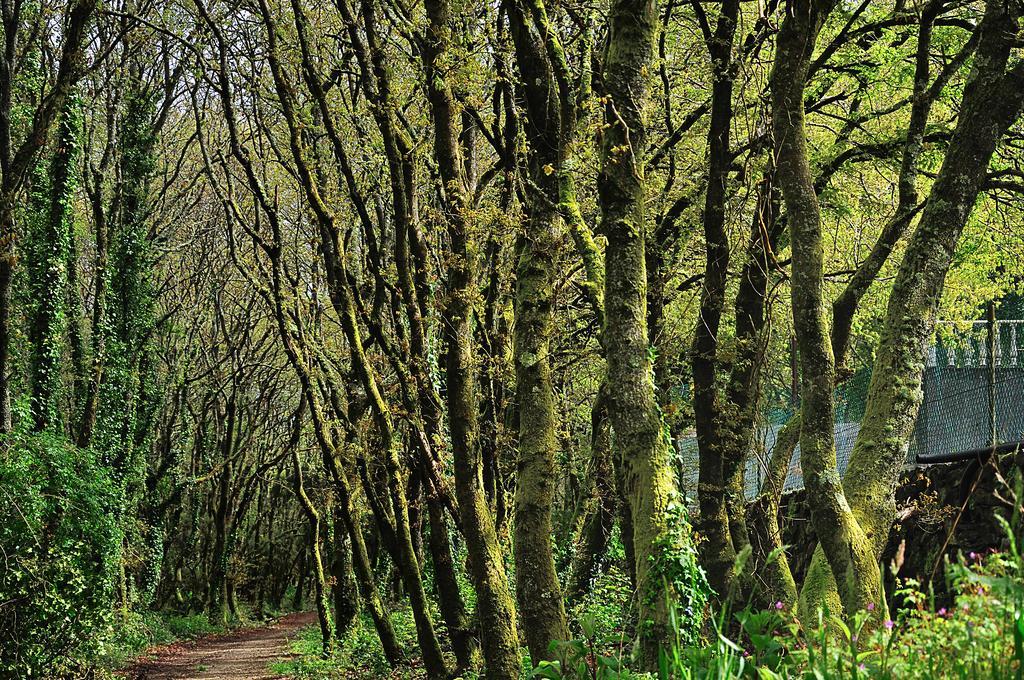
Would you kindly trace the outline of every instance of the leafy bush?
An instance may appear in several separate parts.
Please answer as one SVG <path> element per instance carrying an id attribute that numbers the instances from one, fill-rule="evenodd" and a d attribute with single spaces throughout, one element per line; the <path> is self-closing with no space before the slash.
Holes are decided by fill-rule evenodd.
<path id="1" fill-rule="evenodd" d="M 118 617 L 117 625 L 108 630 L 108 636 L 97 643 L 94 657 L 89 660 L 99 669 L 113 670 L 125 665 L 149 646 L 196 638 L 223 630 L 211 624 L 207 616 L 203 614 L 184 615 L 152 611 L 142 612 L 131 611 L 124 615 Z"/>
<path id="2" fill-rule="evenodd" d="M 70 672 L 71 659 L 90 657 L 109 628 L 115 569 L 122 540 L 116 519 L 117 496 L 114 485 L 91 451 L 79 449 L 50 434 L 13 434 L 6 442 L 0 460 L 0 542 L 4 567 L 0 570 L 0 672 L 0 676 L 34 677 L 46 673 Z"/>

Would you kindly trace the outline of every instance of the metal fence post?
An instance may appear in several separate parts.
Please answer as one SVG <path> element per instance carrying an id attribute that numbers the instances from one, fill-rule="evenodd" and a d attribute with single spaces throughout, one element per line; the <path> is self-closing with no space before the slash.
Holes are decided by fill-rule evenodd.
<path id="1" fill-rule="evenodd" d="M 994 300 L 989 302 L 988 311 L 988 348 L 989 352 L 988 391 L 988 405 L 990 425 L 990 444 L 994 449 L 998 443 L 998 438 L 996 418 L 996 377 L 997 353 L 996 326 L 996 306 Z"/>

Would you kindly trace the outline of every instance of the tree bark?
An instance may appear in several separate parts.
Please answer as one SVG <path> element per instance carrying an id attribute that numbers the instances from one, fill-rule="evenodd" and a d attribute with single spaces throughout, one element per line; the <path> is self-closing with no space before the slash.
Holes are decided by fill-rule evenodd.
<path id="1" fill-rule="evenodd" d="M 820 212 L 808 158 L 804 112 L 804 90 L 812 53 L 820 30 L 835 5 L 834 0 L 791 0 L 779 34 L 771 84 L 778 179 L 784 196 L 793 253 L 792 276 L 792 305 L 800 362 L 801 420 L 801 463 L 814 527 L 833 571 L 843 584 L 842 595 L 847 608 L 853 612 L 881 599 L 879 569 L 865 535 L 850 510 L 837 469 L 834 436 L 834 359 L 827 329 L 823 299 L 824 275 L 824 253 Z"/>
<path id="2" fill-rule="evenodd" d="M 519 4 L 510 2 L 509 17 L 525 101 L 526 121 L 525 129 L 529 145 L 529 174 L 535 188 L 527 197 L 527 215 L 517 249 L 513 358 L 515 370 L 519 429 L 519 448 L 515 502 L 514 543 L 517 595 L 524 633 L 533 664 L 553 657 L 551 643 L 569 638 L 562 592 L 555 568 L 552 546 L 553 529 L 551 515 L 555 496 L 558 421 L 551 373 L 550 340 L 552 335 L 556 269 L 563 226 L 559 209 L 559 176 L 566 171 L 568 144 L 573 137 L 575 103 L 570 92 L 560 44 L 548 19 L 544 2 L 537 0 L 528 5 L 532 22 Z"/>
<path id="3" fill-rule="evenodd" d="M 700 511 L 700 532 L 704 539 L 699 546 L 703 565 L 711 585 L 722 600 L 728 596 L 737 575 L 733 573 L 736 551 L 730 531 L 730 523 L 743 524 L 742 515 L 730 516 L 727 511 L 724 454 L 726 426 L 717 374 L 718 333 L 725 301 L 730 253 L 730 245 L 726 225 L 727 184 L 731 162 L 730 145 L 733 86 L 732 52 L 739 9 L 739 0 L 726 0 L 722 5 L 714 32 L 707 44 L 712 64 L 712 94 L 710 127 L 708 133 L 709 163 L 703 220 L 706 254 L 706 262 L 699 310 L 691 352 L 694 418 L 699 452 L 699 479 L 697 492 Z"/>
<path id="4" fill-rule="evenodd" d="M 677 592 L 674 581 L 679 574 L 666 574 L 662 561 L 668 552 L 686 563 L 693 556 L 688 526 L 679 504 L 674 474 L 669 461 L 671 443 L 665 433 L 655 397 L 647 325 L 645 253 L 646 227 L 646 192 L 642 151 L 647 147 L 643 111 L 648 97 L 647 74 L 652 68 L 656 13 L 652 0 L 616 0 L 611 4 L 603 77 L 606 97 L 598 190 L 602 214 L 601 232 L 607 236 L 604 340 L 607 352 L 610 412 L 624 492 L 630 507 L 639 608 L 639 631 L 644 668 L 656 667 L 659 646 L 669 640 L 669 601 L 679 602 L 680 609 L 692 609 L 692 619 L 681 622 L 684 632 L 697 630 L 703 603 L 693 599 L 698 597 L 699 583 L 691 592 Z"/>
<path id="5" fill-rule="evenodd" d="M 1020 116 L 1024 100 L 1024 62 L 1018 61 L 1007 70 L 1013 37 L 1019 29 L 1020 10 L 1016 4 L 989 0 L 980 27 L 981 35 L 972 72 L 964 91 L 957 125 L 920 221 L 911 238 L 893 286 L 869 387 L 864 415 L 843 485 L 852 515 L 862 529 L 868 554 L 874 562 L 884 547 L 895 512 L 894 489 L 905 462 L 909 440 L 921 401 L 925 348 L 931 338 L 946 276 L 961 233 L 976 201 L 997 144 L 1010 125 Z M 804 610 L 821 601 L 834 601 L 836 589 L 848 613 L 860 602 L 850 596 L 850 584 L 833 562 L 825 541 L 815 555 L 800 597 Z M 871 591 L 877 591 L 881 584 L 872 584 Z M 833 568 L 830 575 L 824 557 Z"/>

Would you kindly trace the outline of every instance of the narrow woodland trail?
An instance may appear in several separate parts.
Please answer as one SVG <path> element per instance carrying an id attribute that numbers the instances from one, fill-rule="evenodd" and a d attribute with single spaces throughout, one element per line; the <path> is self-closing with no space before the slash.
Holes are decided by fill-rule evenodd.
<path id="1" fill-rule="evenodd" d="M 288 615 L 270 626 L 244 629 L 224 634 L 205 637 L 191 642 L 167 645 L 154 648 L 145 657 L 125 671 L 124 675 L 131 680 L 270 680 L 281 677 L 270 672 L 270 664 L 289 655 L 287 649 L 288 641 L 303 627 L 316 621 L 316 613 L 307 612 Z"/>

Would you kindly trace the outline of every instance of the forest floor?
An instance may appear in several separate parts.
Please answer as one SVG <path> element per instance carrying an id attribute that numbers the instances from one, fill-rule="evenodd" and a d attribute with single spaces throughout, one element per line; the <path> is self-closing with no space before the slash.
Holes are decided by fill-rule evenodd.
<path id="1" fill-rule="evenodd" d="M 289 640 L 302 628 L 317 621 L 314 611 L 287 615 L 269 626 L 236 630 L 228 633 L 207 636 L 183 643 L 175 643 L 151 648 L 133 664 L 119 674 L 131 680 L 270 680 L 282 677 L 269 670 L 272 663 L 291 656 L 288 647 Z"/>

